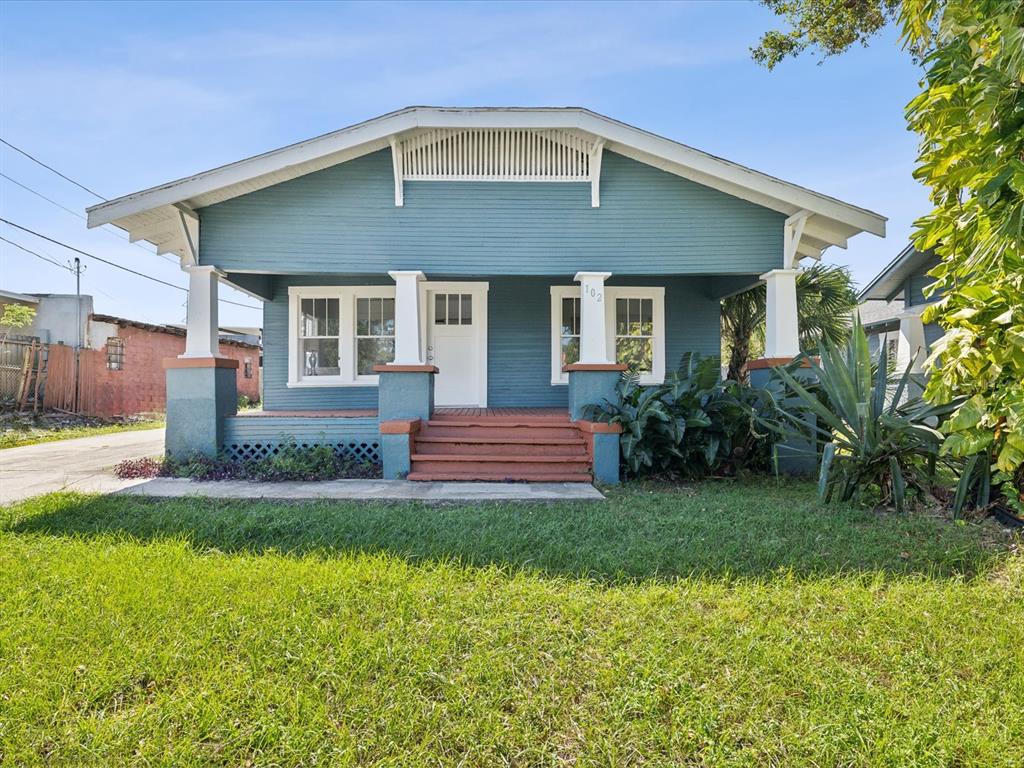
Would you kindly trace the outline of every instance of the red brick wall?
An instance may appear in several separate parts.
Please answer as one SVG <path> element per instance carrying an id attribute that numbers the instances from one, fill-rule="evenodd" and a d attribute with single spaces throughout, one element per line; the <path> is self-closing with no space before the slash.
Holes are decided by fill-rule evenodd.
<path id="1" fill-rule="evenodd" d="M 166 374 L 163 364 L 164 359 L 176 357 L 184 353 L 185 337 L 133 327 L 118 326 L 118 336 L 124 340 L 123 366 L 122 370 L 107 370 L 105 349 L 101 347 L 102 355 L 88 356 L 94 360 L 97 393 L 96 398 L 98 415 L 112 416 L 164 411 L 166 407 Z M 237 381 L 238 394 L 255 401 L 259 399 L 259 349 L 237 346 L 233 344 L 221 343 L 220 355 L 238 360 Z M 252 378 L 244 378 L 245 359 L 251 362 Z"/>

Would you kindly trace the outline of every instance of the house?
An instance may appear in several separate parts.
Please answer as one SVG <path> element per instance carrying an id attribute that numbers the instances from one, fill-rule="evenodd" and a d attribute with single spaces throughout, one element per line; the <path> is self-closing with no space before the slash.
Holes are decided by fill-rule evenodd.
<path id="1" fill-rule="evenodd" d="M 585 405 L 614 396 L 614 383 L 627 367 L 645 382 L 660 382 L 687 350 L 717 355 L 720 342 L 720 299 L 764 280 L 768 288 L 767 358 L 787 360 L 799 352 L 795 284 L 798 263 L 865 231 L 884 237 L 885 217 L 580 108 L 452 108 L 410 107 L 325 135 L 91 207 L 88 225 L 115 224 L 164 253 L 177 253 L 191 280 L 186 351 L 168 365 L 168 452 L 224 452 L 241 458 L 273 452 L 283 439 L 325 444 L 383 463 L 386 477 L 484 479 L 618 479 L 618 435 L 582 418 Z M 262 416 L 233 416 L 227 390 L 234 364 L 218 352 L 216 298 L 220 280 L 264 301 L 264 410 Z"/>
<path id="2" fill-rule="evenodd" d="M 58 381 L 65 373 L 59 362 L 64 353 L 72 361 L 74 348 L 82 347 L 77 366 L 66 365 L 66 376 L 78 376 L 85 391 L 76 403 L 61 404 L 84 406 L 90 415 L 103 417 L 124 416 L 163 411 L 166 406 L 166 385 L 161 360 L 184 353 L 186 332 L 183 327 L 148 323 L 95 313 L 92 295 L 26 294 L 0 291 L 0 304 L 15 303 L 33 307 L 36 311 L 30 326 L 16 329 L 0 329 L 0 336 L 5 342 L 0 350 L 0 400 L 12 400 L 26 372 L 24 363 L 26 346 L 33 341 L 47 345 L 52 365 L 48 365 L 47 376 L 55 386 L 46 394 L 46 402 L 54 403 L 55 387 L 74 392 L 77 388 L 72 380 L 65 387 Z M 220 329 L 221 355 L 238 361 L 235 391 L 254 402 L 260 399 L 260 375 L 261 353 L 258 329 Z"/>
<path id="3" fill-rule="evenodd" d="M 924 310 L 939 299 L 938 295 L 925 296 L 925 288 L 935 280 L 927 273 L 939 264 L 939 258 L 931 251 L 922 252 L 909 245 L 879 273 L 859 295 L 861 319 L 868 337 L 872 352 L 876 353 L 883 343 L 889 350 L 891 360 L 900 372 L 910 366 L 913 373 L 921 373 L 931 347 L 943 334 L 941 327 L 934 323 L 924 323 L 922 317 Z"/>

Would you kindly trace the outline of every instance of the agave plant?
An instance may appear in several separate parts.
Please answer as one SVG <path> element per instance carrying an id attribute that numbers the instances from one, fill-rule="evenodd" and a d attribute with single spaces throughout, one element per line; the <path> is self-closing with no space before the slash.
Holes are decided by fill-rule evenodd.
<path id="1" fill-rule="evenodd" d="M 809 430 L 822 446 L 819 477 L 819 495 L 826 502 L 837 496 L 842 501 L 857 500 L 867 488 L 879 489 L 882 502 L 902 510 L 906 509 L 908 488 L 923 492 L 932 482 L 944 435 L 933 427 L 957 405 L 932 406 L 916 398 L 901 403 L 914 376 L 908 367 L 899 378 L 894 389 L 889 387 L 885 350 L 880 350 L 878 361 L 871 360 L 867 339 L 859 320 L 855 317 L 848 341 L 842 347 L 824 339 L 820 348 L 820 362 L 806 355 L 801 358 L 802 364 L 809 367 L 816 385 L 799 379 L 794 367 L 776 368 L 776 374 L 798 400 L 797 408 L 782 409 L 781 413 L 796 429 Z M 810 420 L 803 418 L 808 413 L 816 417 Z"/>

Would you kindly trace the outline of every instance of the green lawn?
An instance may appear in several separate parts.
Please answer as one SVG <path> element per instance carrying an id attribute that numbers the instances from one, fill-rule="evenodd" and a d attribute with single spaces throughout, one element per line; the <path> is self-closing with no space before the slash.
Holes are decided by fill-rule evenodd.
<path id="1" fill-rule="evenodd" d="M 998 527 L 816 506 L 810 485 L 765 483 L 744 485 L 708 484 L 691 489 L 637 488 L 615 492 L 609 502 L 540 505 L 302 504 L 172 501 L 56 495 L 0 510 L 0 765 L 276 765 L 1009 766 L 1024 764 L 1024 559 Z"/>
<path id="2" fill-rule="evenodd" d="M 156 419 L 121 423 L 114 423 L 84 426 L 73 426 L 62 428 L 27 426 L 23 428 L 4 428 L 0 433 L 0 450 L 10 448 L 62 440 L 121 432 L 161 428 L 165 426 L 165 421 Z"/>

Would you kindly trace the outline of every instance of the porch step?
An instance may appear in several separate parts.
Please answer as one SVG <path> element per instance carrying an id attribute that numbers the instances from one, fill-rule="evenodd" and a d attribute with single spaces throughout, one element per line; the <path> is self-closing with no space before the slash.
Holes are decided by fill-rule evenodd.
<path id="1" fill-rule="evenodd" d="M 572 437 L 478 436 L 417 436 L 415 443 L 417 454 L 441 455 L 460 454 L 466 455 L 539 456 L 551 456 L 586 457 L 586 445 L 578 436 Z"/>
<path id="2" fill-rule="evenodd" d="M 442 473 L 499 475 L 511 479 L 519 479 L 523 476 L 576 475 L 588 474 L 590 467 L 589 459 L 585 454 L 574 456 L 511 455 L 505 454 L 430 454 L 416 453 L 411 456 L 411 472 L 434 474 Z"/>
<path id="3" fill-rule="evenodd" d="M 430 419 L 422 428 L 419 434 L 423 437 L 521 438 L 530 440 L 543 439 L 580 439 L 580 432 L 567 420 L 562 421 L 548 420 L 537 422 L 518 421 L 512 422 L 494 422 L 485 420 L 459 421 Z"/>
<path id="4" fill-rule="evenodd" d="M 556 483 L 569 482 L 590 483 L 593 479 L 589 473 L 539 474 L 517 473 L 513 475 L 502 473 L 478 472 L 456 472 L 418 471 L 414 470 L 408 474 L 407 479 L 412 481 L 437 482 L 441 481 L 464 482 L 543 482 Z"/>

